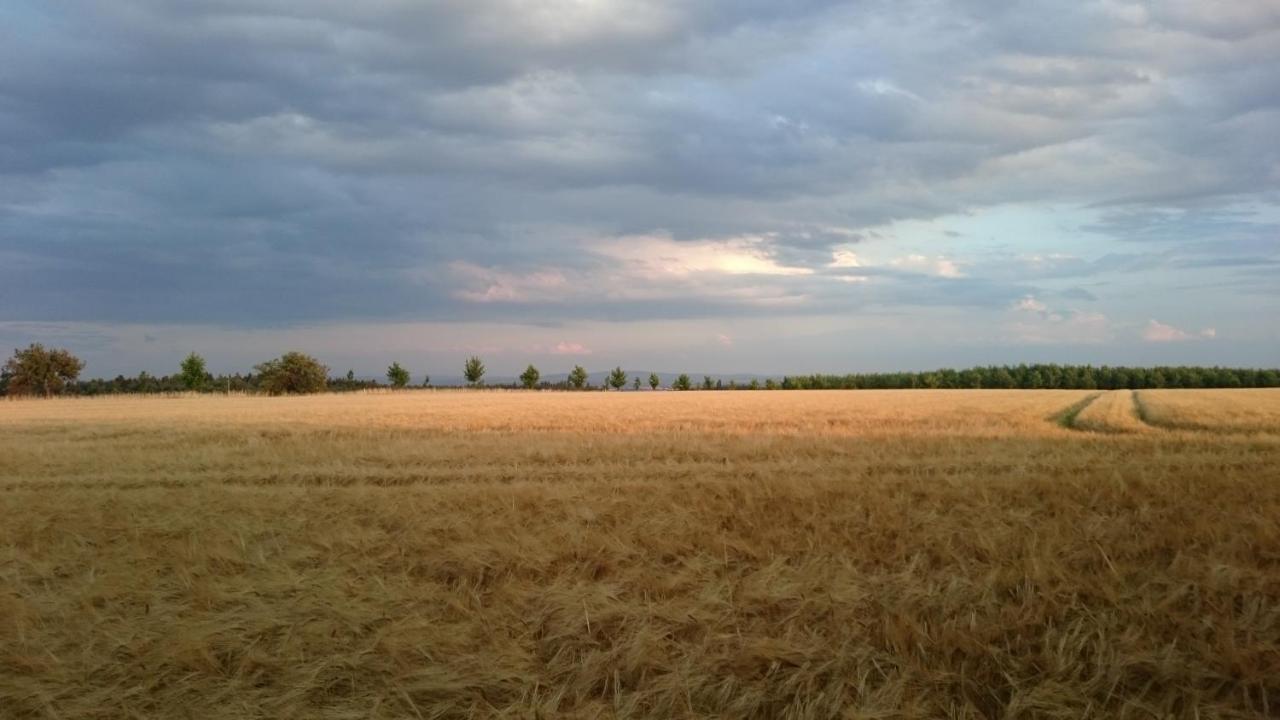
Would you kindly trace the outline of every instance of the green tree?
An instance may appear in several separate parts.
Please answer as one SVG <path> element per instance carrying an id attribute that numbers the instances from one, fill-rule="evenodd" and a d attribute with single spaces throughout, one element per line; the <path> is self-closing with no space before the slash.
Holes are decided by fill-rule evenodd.
<path id="1" fill-rule="evenodd" d="M 774 390 L 778 389 L 778 384 L 775 380 L 771 378 L 767 378 L 765 382 L 765 390 Z"/>
<path id="2" fill-rule="evenodd" d="M 536 367 L 530 364 L 519 377 L 523 385 L 527 389 L 533 389 L 537 384 L 540 378 L 540 373 Z"/>
<path id="3" fill-rule="evenodd" d="M 209 378 L 205 361 L 200 355 L 192 352 L 180 364 L 180 375 L 182 383 L 188 390 L 197 391 L 204 388 Z"/>
<path id="4" fill-rule="evenodd" d="M 710 376 L 704 376 L 702 384 L 702 390 L 711 390 L 715 387 L 712 379 Z"/>
<path id="5" fill-rule="evenodd" d="M 625 386 L 627 382 L 627 374 L 620 366 L 611 371 L 608 377 L 608 385 L 616 390 L 619 390 Z"/>
<path id="6" fill-rule="evenodd" d="M 259 387 L 270 395 L 316 393 L 326 389 L 328 368 L 309 355 L 298 352 L 287 352 L 279 358 L 255 366 L 255 370 L 259 375 Z"/>
<path id="7" fill-rule="evenodd" d="M 659 376 L 655 373 L 650 373 L 648 379 L 648 383 L 652 390 L 656 390 L 659 386 L 661 382 Z"/>
<path id="8" fill-rule="evenodd" d="M 410 380 L 410 373 L 397 362 L 393 362 L 387 369 L 386 376 L 389 382 L 396 388 L 402 388 L 406 387 Z"/>
<path id="9" fill-rule="evenodd" d="M 38 394 L 48 398 L 64 390 L 67 383 L 75 381 L 85 364 L 65 349 L 46 349 L 42 344 L 34 343 L 24 350 L 15 350 L 14 355 L 3 365 L 3 374 L 7 377 L 6 394 Z"/>
<path id="10" fill-rule="evenodd" d="M 760 386 L 758 379 L 753 378 L 750 382 L 748 388 L 751 390 L 759 390 Z"/>
<path id="11" fill-rule="evenodd" d="M 674 389 L 685 391 L 690 390 L 692 386 L 691 381 L 688 375 L 681 373 L 673 384 Z"/>
<path id="12" fill-rule="evenodd" d="M 571 386 L 576 389 L 582 389 L 586 384 L 588 377 L 587 371 L 581 365 L 576 365 L 568 375 L 568 381 Z"/>
<path id="13" fill-rule="evenodd" d="M 429 374 L 424 374 L 422 383 L 421 387 L 426 388 L 430 386 L 430 378 Z"/>
<path id="14" fill-rule="evenodd" d="M 464 375 L 469 384 L 474 386 L 480 383 L 482 378 L 485 373 L 485 368 L 484 364 L 478 356 L 472 356 L 466 360 L 464 367 Z"/>
<path id="15" fill-rule="evenodd" d="M 639 376 L 635 376 L 633 379 L 633 389 L 639 391 L 642 385 L 641 380 Z"/>

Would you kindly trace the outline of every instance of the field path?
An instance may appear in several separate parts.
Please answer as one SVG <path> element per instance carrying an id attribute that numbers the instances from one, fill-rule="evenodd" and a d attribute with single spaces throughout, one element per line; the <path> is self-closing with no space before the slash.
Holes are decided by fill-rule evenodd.
<path id="1" fill-rule="evenodd" d="M 1069 426 L 1075 429 L 1094 432 L 1119 433 L 1150 432 L 1153 427 L 1144 422 L 1136 394 L 1130 390 L 1114 390 L 1103 393 L 1079 409 L 1069 420 Z"/>

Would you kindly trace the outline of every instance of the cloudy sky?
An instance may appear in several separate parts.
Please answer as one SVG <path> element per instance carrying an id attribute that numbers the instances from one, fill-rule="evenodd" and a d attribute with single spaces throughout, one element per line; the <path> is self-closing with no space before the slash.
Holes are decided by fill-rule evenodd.
<path id="1" fill-rule="evenodd" d="M 240 370 L 290 348 L 312 352 L 335 368 L 377 375 L 394 358 L 419 373 L 458 374 L 463 356 L 479 352 L 501 374 L 533 362 L 549 373 L 572 367 L 768 373 L 922 368 L 1025 361 L 1277 365 L 1280 351 L 1280 3 L 1270 0 L 1127 2 L 644 0 L 283 0 L 55 2 L 20 0 L 0 4 L 0 348 L 40 341 L 73 348 L 90 362 L 86 375 L 171 371 L 189 350 L 202 352 L 216 371 Z"/>

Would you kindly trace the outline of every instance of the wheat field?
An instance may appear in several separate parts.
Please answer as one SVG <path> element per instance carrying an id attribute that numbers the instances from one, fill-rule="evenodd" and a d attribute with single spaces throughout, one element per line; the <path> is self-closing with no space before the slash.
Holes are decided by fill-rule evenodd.
<path id="1" fill-rule="evenodd" d="M 1280 714 L 1280 390 L 1163 391 L 911 391 L 595 393 L 421 391 L 282 398 L 239 397 L 117 398 L 0 402 L 0 718 L 598 718 L 659 717 L 866 718 L 1258 718 Z"/>

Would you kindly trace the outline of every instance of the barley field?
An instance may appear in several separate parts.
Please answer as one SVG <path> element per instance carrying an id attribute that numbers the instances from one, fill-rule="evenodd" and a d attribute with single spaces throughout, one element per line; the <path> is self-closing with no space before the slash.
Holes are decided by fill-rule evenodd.
<path id="1" fill-rule="evenodd" d="M 113 398 L 0 402 L 0 718 L 834 718 L 1251 718 L 1280 716 L 1280 391 L 920 391 L 578 393 L 423 391 L 280 398 L 243 397 Z"/>

